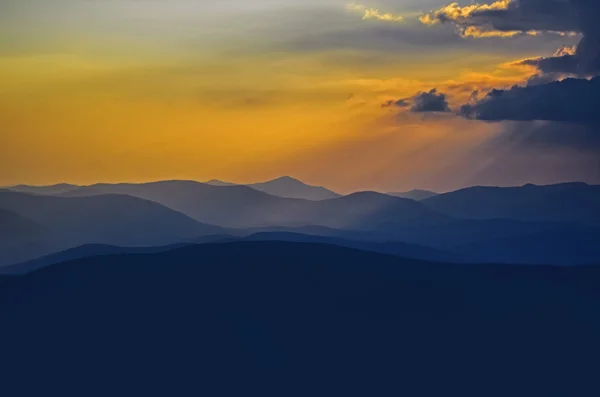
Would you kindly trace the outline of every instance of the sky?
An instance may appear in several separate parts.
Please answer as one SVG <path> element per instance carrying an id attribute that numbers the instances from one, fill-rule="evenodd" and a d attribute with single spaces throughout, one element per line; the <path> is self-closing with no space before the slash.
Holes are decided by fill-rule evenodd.
<path id="1" fill-rule="evenodd" d="M 244 184 L 288 175 L 344 193 L 357 190 L 401 191 L 417 188 L 445 191 L 472 185 L 513 185 L 582 181 L 600 184 L 600 118 L 595 111 L 600 63 L 599 7 L 594 0 L 509 0 L 453 3 L 441 0 L 162 0 L 5 0 L 0 3 L 0 185 L 115 182 L 140 182 L 165 179 L 225 180 Z"/>

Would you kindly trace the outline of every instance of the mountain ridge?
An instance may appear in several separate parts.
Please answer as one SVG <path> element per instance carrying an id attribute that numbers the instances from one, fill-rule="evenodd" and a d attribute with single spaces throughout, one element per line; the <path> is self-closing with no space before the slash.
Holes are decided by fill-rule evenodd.
<path id="1" fill-rule="evenodd" d="M 541 186 L 530 184 L 519 187 L 496 187 L 476 186 L 438 195 L 421 201 L 425 205 L 439 212 L 459 218 L 468 219 L 512 219 L 526 221 L 574 222 L 586 224 L 600 225 L 600 186 L 581 183 L 564 183 L 560 184 Z"/>
<path id="2" fill-rule="evenodd" d="M 212 180 L 205 183 L 217 186 L 229 186 L 240 185 L 247 186 L 252 188 L 278 197 L 304 199 L 317 201 L 339 197 L 342 196 L 322 186 L 315 186 L 307 184 L 298 179 L 288 176 L 282 176 L 268 181 L 255 183 L 243 184 L 235 184 L 228 182 L 217 180 Z"/>
<path id="3" fill-rule="evenodd" d="M 0 209 L 12 212 L 32 221 L 41 226 L 40 232 L 21 238 L 20 244 L 34 244 L 28 252 L 20 252 L 18 257 L 5 251 L 0 257 L 0 265 L 12 264 L 16 260 L 23 261 L 23 254 L 30 259 L 68 248 L 90 243 L 97 243 L 136 246 L 149 246 L 176 243 L 205 234 L 215 234 L 223 232 L 220 227 L 202 224 L 183 214 L 151 201 L 127 195 L 104 195 L 85 197 L 67 197 L 30 194 L 9 191 L 0 193 Z"/>

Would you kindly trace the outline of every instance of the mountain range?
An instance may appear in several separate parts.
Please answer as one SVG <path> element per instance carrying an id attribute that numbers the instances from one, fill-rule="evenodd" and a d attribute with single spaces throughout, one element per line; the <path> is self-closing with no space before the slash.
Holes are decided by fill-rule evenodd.
<path id="1" fill-rule="evenodd" d="M 545 186 L 527 185 L 520 187 L 473 187 L 434 196 L 421 201 L 431 209 L 459 218 L 478 219 L 513 219 L 529 221 L 574 222 L 587 224 L 600 225 L 600 185 L 590 185 L 583 183 L 566 183 L 555 185 Z"/>
<path id="2" fill-rule="evenodd" d="M 272 195 L 287 198 L 296 198 L 316 201 L 340 197 L 340 195 L 323 187 L 312 186 L 294 178 L 287 176 L 264 182 L 249 184 L 237 184 L 216 180 L 212 180 L 205 183 L 209 185 L 222 187 L 231 186 L 246 186 L 258 191 Z M 18 185 L 9 187 L 10 190 L 18 192 L 48 195 L 57 195 L 73 193 L 82 188 L 81 186 L 70 184 L 55 184 L 57 185 L 43 186 Z"/>
<path id="3" fill-rule="evenodd" d="M 259 191 L 273 195 L 286 198 L 296 198 L 316 201 L 340 197 L 340 195 L 326 188 L 308 185 L 299 180 L 288 176 L 284 176 L 276 179 L 265 182 L 249 184 L 244 185 Z M 210 180 L 207 184 L 218 186 L 234 186 L 237 184 L 215 180 Z"/>
<path id="4" fill-rule="evenodd" d="M 63 196 L 78 197 L 112 194 L 130 195 L 159 203 L 189 216 L 200 222 L 226 227 L 241 228 L 279 226 L 301 226 L 314 225 L 345 229 L 372 230 L 415 222 L 426 224 L 434 224 L 447 220 L 447 216 L 438 213 L 413 200 L 404 199 L 373 192 L 361 192 L 332 199 L 317 201 L 285 198 L 267 194 L 245 186 L 215 186 L 189 181 L 166 181 L 146 184 L 102 184 L 83 187 L 67 192 Z"/>
<path id="5" fill-rule="evenodd" d="M 0 192 L 1 226 L 0 233 L 9 237 L 2 239 L 0 246 L 0 265 L 5 265 L 33 258 L 78 245 L 92 243 L 131 246 L 150 246 L 176 243 L 205 234 L 217 234 L 222 232 L 222 228 L 202 224 L 182 214 L 154 202 L 126 195 L 107 195 L 84 197 L 67 197 L 45 196 L 13 192 Z"/>
<path id="6" fill-rule="evenodd" d="M 334 198 L 318 200 L 286 198 L 266 193 L 249 186 L 208 184 L 191 181 L 163 181 L 143 184 L 99 184 L 88 186 L 61 185 L 35 188 L 22 186 L 0 191 L 0 266 L 13 265 L 86 244 L 105 244 L 123 247 L 155 247 L 176 244 L 204 243 L 219 240 L 248 238 L 258 235 L 275 240 L 326 243 L 413 258 L 447 262 L 463 262 L 574 265 L 600 263 L 600 187 L 583 184 L 566 184 L 547 186 L 527 186 L 509 188 L 475 187 L 437 195 L 417 201 L 373 192 L 360 192 Z M 28 190 L 21 194 L 13 190 Z"/>

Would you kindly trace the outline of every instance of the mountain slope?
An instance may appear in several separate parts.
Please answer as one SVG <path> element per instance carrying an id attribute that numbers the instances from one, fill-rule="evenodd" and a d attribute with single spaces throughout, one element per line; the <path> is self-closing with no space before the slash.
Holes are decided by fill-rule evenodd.
<path id="1" fill-rule="evenodd" d="M 358 193 L 333 199 L 317 201 L 283 198 L 267 194 L 245 186 L 213 186 L 190 181 L 169 181 L 145 184 L 95 185 L 81 188 L 68 194 L 72 196 L 81 196 L 101 194 L 125 194 L 155 201 L 204 223 L 237 228 L 280 226 L 323 226 L 335 228 L 365 230 L 385 229 L 413 224 L 433 224 L 445 221 L 447 217 L 437 213 L 414 201 L 371 192 Z"/>
<path id="2" fill-rule="evenodd" d="M 66 250 L 21 263 L 9 266 L 0 267 L 0 275 L 22 275 L 64 262 L 99 256 L 130 254 L 150 254 L 164 252 L 181 248 L 190 244 L 179 244 L 157 247 L 122 247 L 110 245 L 94 244 L 88 244 Z"/>
<path id="3" fill-rule="evenodd" d="M 9 394 L 109 395 L 118 388 L 119 394 L 304 396 L 309 395 L 412 395 L 441 396 L 451 390 L 464 396 L 549 395 L 587 395 L 596 388 L 596 358 L 600 352 L 600 294 L 597 288 L 600 277 L 600 268 L 495 267 L 444 265 L 406 260 L 344 248 L 316 244 L 236 243 L 197 246 L 156 254 L 102 256 L 60 264 L 22 277 L 0 278 L 0 337 L 7 342 L 3 349 L 3 390 Z"/>
<path id="4" fill-rule="evenodd" d="M 292 208 L 297 202 L 301 205 L 302 201 L 297 201 L 275 197 L 245 186 L 216 186 L 190 181 L 166 181 L 142 184 L 100 184 L 84 187 L 69 193 L 69 196 L 90 196 L 102 194 L 123 194 L 137 197 L 156 202 L 187 215 L 201 222 L 230 227 L 260 226 L 268 223 L 273 216 L 272 211 L 277 211 L 278 208 Z"/>
<path id="5" fill-rule="evenodd" d="M 388 233 L 388 237 L 397 240 L 415 244 L 425 245 L 445 250 L 475 242 L 509 238 L 519 238 L 534 234 L 556 232 L 582 234 L 597 234 L 599 229 L 592 226 L 569 223 L 541 222 L 528 222 L 506 219 L 472 220 L 454 220 L 439 225 L 394 229 Z"/>
<path id="6" fill-rule="evenodd" d="M 206 184 L 214 186 L 235 186 L 236 184 L 219 180 L 213 179 L 214 180 L 207 181 Z"/>
<path id="7" fill-rule="evenodd" d="M 287 198 L 294 198 L 318 201 L 340 197 L 340 195 L 322 187 L 308 185 L 296 179 L 289 177 L 282 177 L 273 180 L 261 183 L 249 184 L 247 186 L 266 193 L 277 196 Z"/>
<path id="8" fill-rule="evenodd" d="M 600 263 L 600 230 L 566 230 L 558 229 L 538 233 L 488 240 L 482 240 L 454 248 L 454 252 L 467 256 L 473 260 L 483 262 L 530 264 L 567 265 L 584 265 Z"/>
<path id="9" fill-rule="evenodd" d="M 4 209 L 0 209 L 0 266 L 5 263 L 14 263 L 25 260 L 31 257 L 31 252 L 51 252 L 52 248 L 44 242 L 51 236 L 49 229 L 21 215 Z"/>
<path id="10" fill-rule="evenodd" d="M 107 245 L 91 244 L 81 246 L 10 266 L 0 267 L 0 275 L 15 275 L 24 274 L 56 264 L 63 262 L 103 255 L 130 254 L 148 254 L 165 252 L 191 245 L 202 244 L 220 244 L 238 242 L 286 242 L 301 243 L 324 244 L 356 249 L 370 252 L 386 254 L 412 259 L 446 262 L 459 262 L 462 258 L 459 254 L 437 250 L 430 248 L 398 242 L 369 242 L 286 232 L 263 232 L 244 237 L 239 237 L 223 235 L 219 236 L 206 236 L 195 239 L 191 242 L 159 247 L 123 247 Z"/>
<path id="11" fill-rule="evenodd" d="M 340 197 L 340 195 L 323 187 L 312 186 L 294 178 L 287 176 L 276 178 L 276 179 L 264 182 L 243 185 L 265 193 L 284 198 L 293 198 L 311 200 L 316 201 Z M 215 186 L 237 186 L 235 184 L 218 180 L 212 180 L 205 183 Z"/>
<path id="12" fill-rule="evenodd" d="M 34 240 L 43 242 L 43 248 L 29 252 L 29 259 L 67 248 L 90 243 L 109 244 L 129 246 L 152 246 L 176 243 L 205 234 L 215 234 L 222 233 L 222 229 L 208 225 L 203 225 L 184 215 L 153 202 L 129 196 L 109 195 L 86 197 L 65 197 L 45 196 L 11 192 L 0 192 L 0 208 L 28 219 L 44 228 L 46 234 Z M 14 258 L 3 255 L 0 259 L 0 265 L 13 263 Z M 22 239 L 27 240 L 30 236 L 24 235 Z"/>
<path id="13" fill-rule="evenodd" d="M 505 218 L 526 221 L 573 222 L 600 225 L 600 186 L 594 186 L 581 183 L 570 183 L 557 185 L 543 186 L 528 185 L 521 187 L 502 188 L 498 187 L 475 187 L 438 195 L 422 201 L 425 205 L 434 210 L 460 218 L 483 219 Z"/>
<path id="14" fill-rule="evenodd" d="M 321 236 L 284 232 L 263 232 L 246 237 L 243 241 L 269 241 L 284 242 L 307 243 L 333 245 L 365 251 L 391 255 L 412 259 L 442 262 L 457 262 L 464 261 L 466 257 L 455 253 L 435 249 L 423 246 L 394 241 L 380 242 L 373 242 Z"/>
<path id="15" fill-rule="evenodd" d="M 36 234 L 41 233 L 43 228 L 37 223 L 19 214 L 0 208 L 0 245 L 9 244 L 12 240 L 17 241 L 24 237 L 30 236 Z"/>
<path id="16" fill-rule="evenodd" d="M 419 201 L 438 195 L 438 193 L 430 191 L 424 190 L 420 190 L 417 189 L 406 192 L 391 192 L 386 194 L 393 196 L 410 199 L 414 200 Z"/>
<path id="17" fill-rule="evenodd" d="M 40 186 L 20 185 L 9 187 L 9 190 L 16 192 L 36 194 L 47 195 L 58 195 L 66 193 L 79 187 L 80 186 L 70 184 L 62 183 L 64 184 L 59 184 L 47 186 Z"/>

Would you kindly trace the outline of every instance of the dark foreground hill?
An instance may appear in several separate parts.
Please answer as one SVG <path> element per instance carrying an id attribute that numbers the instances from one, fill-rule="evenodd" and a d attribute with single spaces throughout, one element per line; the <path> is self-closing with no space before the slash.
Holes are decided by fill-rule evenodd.
<path id="1" fill-rule="evenodd" d="M 216 235 L 204 236 L 194 239 L 190 242 L 167 246 L 149 247 L 124 247 L 96 244 L 89 244 L 58 252 L 31 260 L 9 266 L 0 267 L 0 275 L 17 275 L 26 274 L 58 263 L 96 256 L 122 254 L 147 254 L 164 252 L 197 244 L 245 242 L 280 242 L 324 244 L 356 249 L 369 252 L 387 254 L 407 258 L 444 262 L 459 262 L 467 257 L 449 252 L 441 251 L 426 247 L 398 242 L 366 242 L 354 240 L 286 232 L 262 232 L 243 237 L 230 235 Z"/>
<path id="2" fill-rule="evenodd" d="M 413 261 L 328 245 L 257 242 L 192 246 L 164 253 L 102 256 L 58 264 L 23 277 L 0 277 L 0 338 L 2 342 L 2 390 L 8 395 L 91 395 L 328 396 L 439 396 L 450 395 L 473 396 L 595 396 L 600 348 L 600 267 L 573 268 L 445 265 Z"/>

